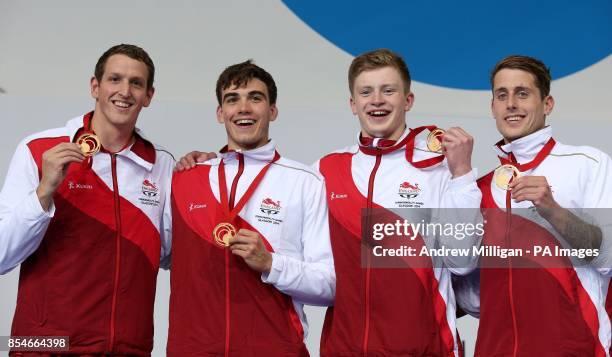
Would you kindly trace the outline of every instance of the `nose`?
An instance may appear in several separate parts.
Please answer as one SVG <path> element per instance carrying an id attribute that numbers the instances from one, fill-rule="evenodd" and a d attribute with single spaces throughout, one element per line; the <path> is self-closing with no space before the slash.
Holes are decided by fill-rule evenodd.
<path id="1" fill-rule="evenodd" d="M 516 109 L 516 100 L 513 95 L 509 95 L 506 103 L 507 107 L 507 109 L 512 110 Z"/>
<path id="2" fill-rule="evenodd" d="M 120 85 L 119 86 L 119 94 L 124 97 L 129 97 L 130 93 L 130 83 L 127 81 L 121 81 Z"/>
<path id="3" fill-rule="evenodd" d="M 372 95 L 372 104 L 377 106 L 380 105 L 384 104 L 384 97 L 381 91 L 374 91 Z"/>
<path id="4" fill-rule="evenodd" d="M 250 103 L 248 99 L 241 99 L 239 105 L 239 113 L 243 114 L 244 113 L 250 113 L 251 111 L 251 107 Z"/>

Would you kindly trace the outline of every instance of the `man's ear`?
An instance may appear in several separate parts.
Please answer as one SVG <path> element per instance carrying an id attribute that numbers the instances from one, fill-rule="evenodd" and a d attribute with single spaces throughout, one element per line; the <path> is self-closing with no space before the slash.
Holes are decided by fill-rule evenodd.
<path id="1" fill-rule="evenodd" d="M 275 121 L 278 115 L 278 109 L 275 103 L 270 106 L 270 121 Z"/>
<path id="2" fill-rule="evenodd" d="M 352 94 L 349 98 L 349 104 L 351 108 L 352 113 L 355 115 L 357 115 L 357 109 L 356 104 L 354 100 Z"/>
<path id="3" fill-rule="evenodd" d="M 219 105 L 217 108 L 216 112 L 217 118 L 218 123 L 223 124 L 224 124 L 223 111 L 222 106 Z"/>
<path id="4" fill-rule="evenodd" d="M 544 113 L 545 115 L 549 115 L 552 111 L 554 107 L 555 102 L 553 97 L 550 95 L 549 95 L 545 98 L 544 99 Z"/>
<path id="5" fill-rule="evenodd" d="M 97 100 L 99 95 L 98 91 L 99 87 L 99 83 L 96 77 L 94 76 L 92 76 L 90 80 L 90 88 L 91 96 L 95 99 Z"/>
<path id="6" fill-rule="evenodd" d="M 143 107 L 148 107 L 150 104 L 152 100 L 153 96 L 155 92 L 155 88 L 153 87 L 152 87 L 147 90 L 147 93 Z"/>
<path id="7" fill-rule="evenodd" d="M 413 93 L 411 92 L 410 92 L 406 94 L 405 100 L 405 111 L 408 112 L 412 107 L 414 103 L 415 98 Z"/>

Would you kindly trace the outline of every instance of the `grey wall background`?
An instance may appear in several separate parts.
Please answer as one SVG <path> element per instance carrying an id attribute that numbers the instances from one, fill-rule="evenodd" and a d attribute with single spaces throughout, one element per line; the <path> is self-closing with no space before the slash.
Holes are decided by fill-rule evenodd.
<path id="1" fill-rule="evenodd" d="M 0 133 L 0 171 L 2 182 L 16 144 L 29 133 L 63 125 L 68 119 L 91 110 L 94 102 L 89 95 L 89 81 L 96 61 L 103 51 L 117 43 L 135 43 L 145 48 L 156 63 L 156 92 L 152 105 L 141 113 L 138 125 L 154 140 L 178 156 L 194 149 L 216 150 L 226 142 L 224 128 L 216 123 L 214 87 L 217 75 L 228 65 L 250 58 L 273 74 L 279 88 L 279 119 L 272 124 L 271 135 L 278 143 L 281 154 L 309 164 L 327 152 L 353 144 L 360 126 L 349 110 L 346 73 L 352 57 L 326 41 L 304 24 L 279 1 L 162 1 L 101 2 L 57 0 L 53 2 L 2 0 L 0 4 L 0 89 L 0 119 L 3 127 Z M 558 140 L 572 144 L 589 144 L 612 154 L 612 111 L 609 106 L 612 90 L 608 83 L 612 76 L 612 55 L 597 64 L 553 83 L 552 93 L 556 100 L 556 107 L 549 119 Z M 476 137 L 473 163 L 482 175 L 497 163 L 490 146 L 499 139 L 490 114 L 490 93 L 486 91 L 470 91 L 449 89 L 415 82 L 413 88 L 417 102 L 406 118 L 410 127 L 434 123 L 442 127 L 462 126 Z M 159 275 L 155 314 L 155 356 L 165 356 L 169 289 L 169 274 L 163 270 Z M 0 278 L 0 334 L 8 336 L 16 299 L 18 269 Z M 307 312 L 311 326 L 307 344 L 313 356 L 318 356 L 318 342 L 325 309 L 308 307 Z M 467 317 L 459 320 L 459 329 L 471 356 L 478 320 Z"/>

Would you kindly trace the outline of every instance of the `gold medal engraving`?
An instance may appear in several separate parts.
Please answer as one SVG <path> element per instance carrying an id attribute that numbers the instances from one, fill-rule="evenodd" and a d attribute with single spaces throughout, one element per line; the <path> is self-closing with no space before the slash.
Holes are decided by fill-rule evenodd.
<path id="1" fill-rule="evenodd" d="M 441 153 L 442 151 L 442 136 L 443 136 L 445 132 L 443 129 L 437 128 L 432 131 L 429 134 L 427 138 L 427 147 L 430 151 L 435 152 Z"/>
<path id="2" fill-rule="evenodd" d="M 101 146 L 99 140 L 96 135 L 89 133 L 85 133 L 77 138 L 76 143 L 80 148 L 83 154 L 88 157 L 95 155 L 99 151 Z"/>
<path id="3" fill-rule="evenodd" d="M 506 164 L 499 167 L 495 170 L 493 180 L 498 187 L 504 190 L 507 190 L 509 184 L 512 179 L 517 179 L 520 175 L 520 171 L 514 165 Z"/>
<path id="4" fill-rule="evenodd" d="M 213 232 L 213 236 L 216 243 L 224 247 L 228 247 L 230 239 L 236 235 L 236 229 L 232 224 L 228 223 L 220 223 L 215 226 Z"/>

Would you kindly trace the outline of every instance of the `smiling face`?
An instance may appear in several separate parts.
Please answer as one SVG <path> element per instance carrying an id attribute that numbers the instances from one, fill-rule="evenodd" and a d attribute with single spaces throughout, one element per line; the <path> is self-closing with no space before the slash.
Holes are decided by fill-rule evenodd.
<path id="1" fill-rule="evenodd" d="M 103 73 L 99 81 L 94 75 L 91 80 L 91 95 L 96 101 L 94 121 L 97 125 L 110 125 L 128 130 L 133 130 L 140 111 L 144 107 L 149 106 L 154 92 L 154 88 L 148 88 L 147 82 L 148 74 L 147 66 L 142 62 L 121 54 L 117 54 L 109 57 L 106 63 Z"/>
<path id="2" fill-rule="evenodd" d="M 506 143 L 526 136 L 544 127 L 546 115 L 550 114 L 554 106 L 554 99 L 549 95 L 542 98 L 540 90 L 536 84 L 534 75 L 524 70 L 506 68 L 498 71 L 493 79 L 493 88 L 492 111 L 498 130 L 502 135 Z"/>
<path id="3" fill-rule="evenodd" d="M 363 71 L 355 78 L 350 103 L 353 114 L 358 116 L 360 123 L 362 136 L 398 140 L 405 129 L 405 115 L 412 107 L 414 100 L 414 96 L 411 92 L 407 92 L 402 79 L 398 70 L 390 66 Z"/>
<path id="4" fill-rule="evenodd" d="M 269 123 L 276 119 L 278 112 L 275 104 L 270 104 L 269 94 L 265 83 L 254 77 L 244 85 L 240 87 L 231 84 L 228 88 L 222 90 L 221 95 L 221 104 L 217 109 L 217 119 L 219 123 L 224 123 L 228 137 L 228 149 L 233 150 L 251 150 L 264 145 L 268 142 L 269 134 Z"/>

